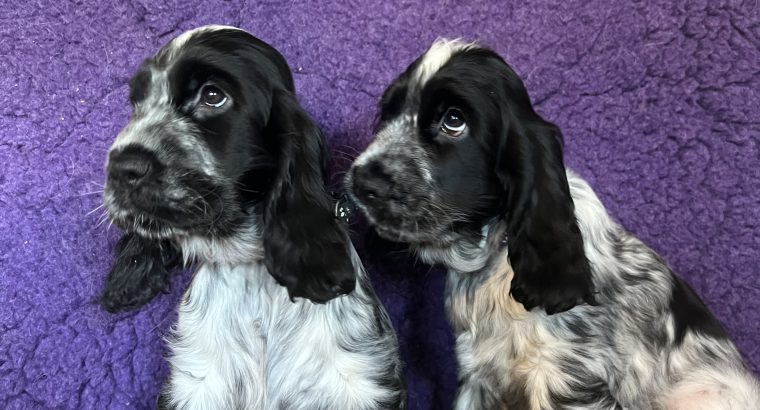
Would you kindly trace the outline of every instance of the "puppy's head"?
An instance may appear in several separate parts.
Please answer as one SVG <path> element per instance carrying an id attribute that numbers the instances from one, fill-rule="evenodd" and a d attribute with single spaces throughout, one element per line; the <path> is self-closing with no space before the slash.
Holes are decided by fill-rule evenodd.
<path id="1" fill-rule="evenodd" d="M 109 216 L 121 228 L 151 239 L 172 239 L 182 235 L 224 236 L 233 232 L 245 219 L 246 205 L 263 196 L 275 174 L 277 141 L 270 141 L 266 134 L 275 92 L 292 92 L 293 86 L 289 70 L 283 58 L 272 48 L 241 30 L 223 27 L 204 27 L 184 34 L 167 44 L 153 57 L 144 62 L 130 81 L 131 118 L 114 142 L 108 156 L 105 200 Z"/>
<path id="2" fill-rule="evenodd" d="M 186 33 L 173 40 L 142 64 L 130 82 L 131 117 L 109 151 L 105 195 L 106 210 L 116 225 L 140 238 L 142 248 L 151 242 L 175 244 L 189 258 L 195 257 L 221 262 L 238 263 L 263 258 L 271 274 L 290 291 L 291 297 L 300 296 L 322 302 L 353 289 L 354 279 L 347 236 L 333 216 L 330 197 L 324 190 L 324 149 L 321 133 L 295 99 L 291 74 L 285 60 L 275 49 L 242 30 L 221 26 L 207 26 Z"/>
<path id="3" fill-rule="evenodd" d="M 541 305 L 551 312 L 565 310 L 590 298 L 590 270 L 584 253 L 582 240 L 575 218 L 562 158 L 562 137 L 557 127 L 541 118 L 534 110 L 522 81 L 500 57 L 488 49 L 456 41 L 438 41 L 387 88 L 380 102 L 379 128 L 374 141 L 357 159 L 348 174 L 347 183 L 354 199 L 383 237 L 420 246 L 445 247 L 462 236 L 479 237 L 482 227 L 494 220 L 501 220 L 506 226 L 509 259 L 515 274 L 511 294 L 528 308 Z"/>

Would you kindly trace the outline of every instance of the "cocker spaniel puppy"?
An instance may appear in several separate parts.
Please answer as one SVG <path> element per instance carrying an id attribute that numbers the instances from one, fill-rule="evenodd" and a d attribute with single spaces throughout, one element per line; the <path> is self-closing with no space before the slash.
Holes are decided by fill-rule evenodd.
<path id="1" fill-rule="evenodd" d="M 357 158 L 346 179 L 351 195 L 383 238 L 410 244 L 423 260 L 448 266 L 447 307 L 456 335 L 460 380 L 456 409 L 756 409 L 760 404 L 760 387 L 723 329 L 685 282 L 674 275 L 662 259 L 612 219 L 587 183 L 563 166 L 561 131 L 535 113 L 521 79 L 497 54 L 478 45 L 452 41 L 438 41 L 387 88 L 380 103 L 379 129 L 372 144 Z"/>
<path id="2" fill-rule="evenodd" d="M 181 301 L 177 321 L 169 341 L 170 374 L 159 399 L 159 407 L 189 409 L 403 409 L 405 397 L 396 340 L 387 315 L 377 299 L 342 223 L 333 215 L 334 203 L 324 186 L 324 143 L 319 129 L 298 104 L 288 64 L 275 49 L 241 30 L 229 27 L 209 26 L 183 33 L 142 64 L 130 84 L 131 118 L 114 142 L 108 156 L 105 200 L 109 217 L 127 233 L 117 247 L 118 257 L 109 275 L 102 302 L 109 311 L 137 307 L 147 302 L 165 286 L 170 271 L 181 261 L 196 265 L 192 282 Z"/>

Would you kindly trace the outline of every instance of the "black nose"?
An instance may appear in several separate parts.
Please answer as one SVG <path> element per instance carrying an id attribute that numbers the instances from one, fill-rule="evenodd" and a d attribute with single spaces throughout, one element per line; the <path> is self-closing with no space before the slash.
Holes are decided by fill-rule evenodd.
<path id="1" fill-rule="evenodd" d="M 386 197 L 389 195 L 393 185 L 391 177 L 379 161 L 370 161 L 365 164 L 359 166 L 355 166 L 352 171 L 352 185 L 350 188 L 355 196 L 363 201 L 372 201 Z"/>
<path id="2" fill-rule="evenodd" d="M 147 150 L 140 148 L 126 147 L 128 148 L 118 151 L 112 152 L 110 155 L 108 169 L 109 177 L 119 182 L 132 186 L 136 186 L 141 184 L 148 180 L 155 172 L 157 162 L 155 156 Z"/>

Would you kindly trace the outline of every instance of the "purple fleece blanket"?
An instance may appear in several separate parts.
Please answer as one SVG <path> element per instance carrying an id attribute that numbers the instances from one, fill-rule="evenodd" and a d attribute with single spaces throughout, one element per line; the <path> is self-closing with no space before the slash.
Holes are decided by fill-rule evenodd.
<path id="1" fill-rule="evenodd" d="M 614 216 L 663 255 L 696 290 L 722 322 L 756 372 L 760 367 L 760 286 L 758 282 L 760 246 L 760 7 L 756 1 L 694 0 L 629 1 L 585 0 L 497 1 L 402 1 L 354 0 L 342 2 L 211 0 L 170 0 L 163 4 L 147 0 L 6 1 L 0 12 L 0 358 L 0 408 L 92 408 L 102 409 L 151 408 L 166 370 L 163 338 L 175 317 L 174 309 L 190 275 L 177 275 L 169 292 L 137 312 L 109 315 L 92 302 L 102 287 L 118 232 L 99 222 L 105 151 L 128 117 L 127 80 L 143 58 L 186 29 L 209 23 L 236 24 L 278 48 L 290 62 L 302 103 L 322 126 L 334 151 L 334 172 L 339 175 L 370 139 L 377 100 L 384 87 L 438 36 L 481 40 L 504 56 L 525 80 L 540 113 L 560 126 L 565 134 L 567 164 L 590 181 Z M 457 381 L 451 336 L 443 310 L 441 271 L 386 258 L 366 257 L 376 288 L 392 315 L 406 363 L 411 409 L 444 409 L 451 402 Z"/>

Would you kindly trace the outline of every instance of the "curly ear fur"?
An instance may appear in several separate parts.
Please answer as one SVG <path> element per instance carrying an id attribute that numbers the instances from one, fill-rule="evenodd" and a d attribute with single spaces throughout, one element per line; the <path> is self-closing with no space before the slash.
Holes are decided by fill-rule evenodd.
<path id="1" fill-rule="evenodd" d="M 527 309 L 542 307 L 550 314 L 565 311 L 583 302 L 594 304 L 591 270 L 583 248 L 583 239 L 576 220 L 562 156 L 562 137 L 558 128 L 540 117 L 533 109 L 526 90 L 516 74 L 512 70 L 506 78 L 509 100 L 515 102 L 503 110 L 503 122 L 507 132 L 501 138 L 497 161 L 497 175 L 506 192 L 507 244 L 510 263 L 515 274 L 511 286 L 511 295 Z"/>
<path id="2" fill-rule="evenodd" d="M 99 300 L 100 304 L 110 313 L 138 308 L 150 302 L 156 295 L 167 287 L 171 274 L 171 270 L 179 265 L 180 253 L 174 245 L 167 241 L 156 241 L 144 238 L 129 232 L 123 236 L 116 245 L 117 257 L 108 275 L 104 291 Z"/>
<path id="3" fill-rule="evenodd" d="M 325 153 L 323 139 L 320 131 L 300 106 L 292 93 L 286 90 L 275 90 L 267 137 L 277 140 L 279 157 L 278 172 L 264 210 L 264 223 L 265 263 L 270 273 L 279 283 L 287 288 L 291 298 L 304 297 L 318 303 L 323 303 L 342 294 L 350 293 L 355 287 L 356 277 L 350 254 L 350 243 L 347 233 L 334 215 L 332 198 L 326 190 L 324 181 Z"/>

